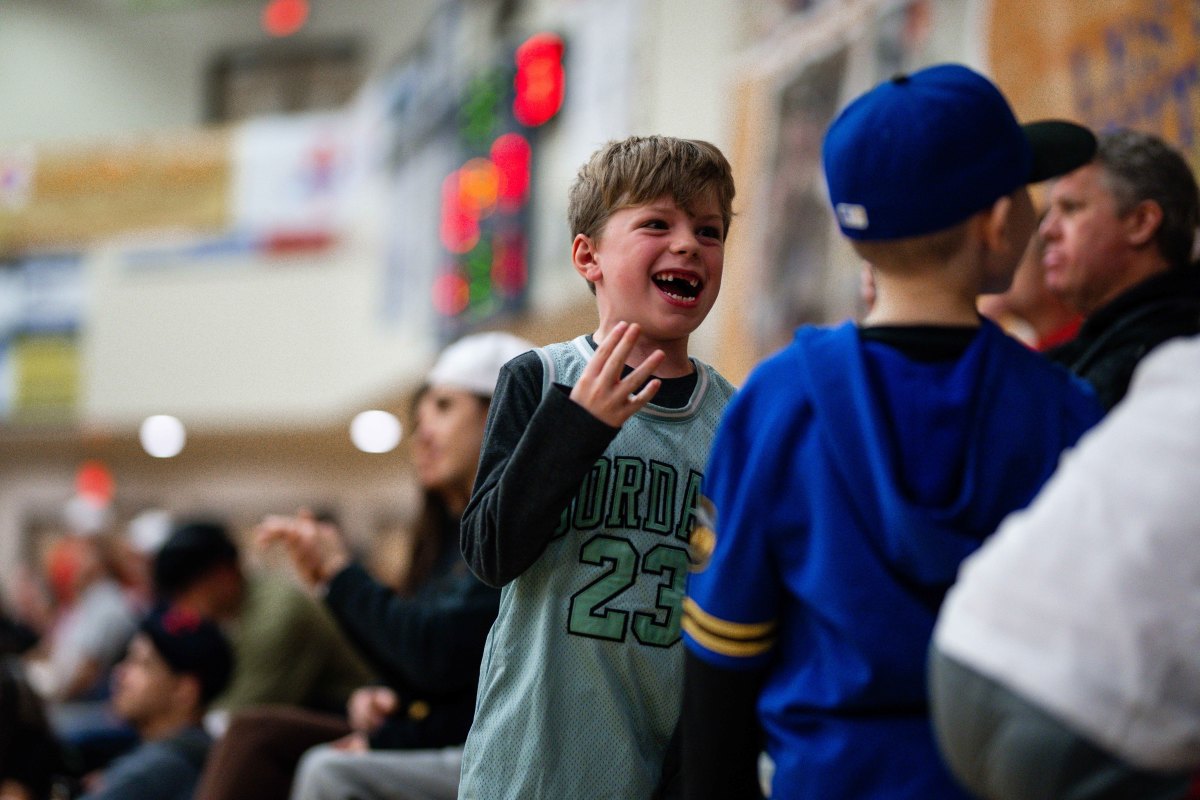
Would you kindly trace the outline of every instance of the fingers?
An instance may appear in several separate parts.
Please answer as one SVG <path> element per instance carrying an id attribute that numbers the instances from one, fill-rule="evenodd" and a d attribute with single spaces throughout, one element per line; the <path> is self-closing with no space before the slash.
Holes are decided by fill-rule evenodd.
<path id="1" fill-rule="evenodd" d="M 373 707 L 385 716 L 394 712 L 397 706 L 398 697 L 394 691 L 386 687 L 379 687 L 373 692 L 371 700 Z"/>
<path id="2" fill-rule="evenodd" d="M 608 383 L 619 381 L 621 377 L 621 372 L 631 351 L 640 335 L 639 325 L 620 322 L 604 341 L 614 340 L 613 348 L 602 364 L 601 377 Z"/>
<path id="3" fill-rule="evenodd" d="M 630 398 L 630 404 L 634 409 L 633 414 L 639 411 L 652 400 L 661 386 L 661 381 L 656 378 L 650 381 L 637 393 Z"/>
<path id="4" fill-rule="evenodd" d="M 286 541 L 293 537 L 295 533 L 296 522 L 295 518 L 282 515 L 269 515 L 254 529 L 253 538 L 256 547 L 265 548 L 278 541 Z"/>
<path id="5" fill-rule="evenodd" d="M 361 688 L 355 691 L 348 704 L 348 714 L 351 725 L 355 730 L 369 732 L 373 731 L 383 724 L 386 718 L 396 710 L 398 699 L 394 691 L 386 687 L 373 686 Z"/>
<path id="6" fill-rule="evenodd" d="M 654 397 L 662 382 L 653 378 L 653 373 L 663 362 L 665 355 L 662 350 L 655 350 L 625 376 L 621 374 L 640 336 L 639 326 L 622 322 L 617 324 L 597 347 L 596 352 L 571 392 L 569 397 L 598 419 L 613 427 L 620 427 L 627 419 L 640 410 Z"/>
<path id="7" fill-rule="evenodd" d="M 369 748 L 369 744 L 365 734 L 357 731 L 345 736 L 330 743 L 330 746 L 334 749 L 346 752 L 366 752 Z"/>
<path id="8" fill-rule="evenodd" d="M 336 549 L 322 547 L 322 542 L 318 540 L 319 526 L 310 516 L 303 513 L 293 517 L 278 515 L 268 516 L 255 528 L 254 535 L 255 546 L 264 549 L 276 543 L 281 544 L 298 577 L 306 584 L 314 586 L 329 577 L 325 562 L 340 563 L 345 560 Z"/>
<path id="9" fill-rule="evenodd" d="M 621 381 L 631 393 L 641 387 L 651 378 L 666 356 L 662 350 L 656 350 L 627 375 Z"/>

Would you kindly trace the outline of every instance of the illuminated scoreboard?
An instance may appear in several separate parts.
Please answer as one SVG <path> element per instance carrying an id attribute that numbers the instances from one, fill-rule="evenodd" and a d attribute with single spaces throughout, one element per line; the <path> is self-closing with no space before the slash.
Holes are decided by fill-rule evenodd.
<path id="1" fill-rule="evenodd" d="M 442 333 L 451 337 L 496 315 L 523 308 L 528 281 L 528 245 L 532 171 L 537 152 L 537 129 L 555 117 L 564 100 L 563 39 L 552 33 L 539 33 L 526 40 L 503 62 L 475 77 L 467 86 L 457 112 L 457 134 L 464 159 L 444 178 L 441 187 L 439 238 L 443 257 L 432 285 L 432 305 L 442 321 Z"/>

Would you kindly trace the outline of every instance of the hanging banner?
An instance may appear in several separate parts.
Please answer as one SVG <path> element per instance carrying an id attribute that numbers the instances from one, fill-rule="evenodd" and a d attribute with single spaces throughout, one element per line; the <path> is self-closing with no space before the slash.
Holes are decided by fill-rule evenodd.
<path id="1" fill-rule="evenodd" d="M 11 255 L 37 249 L 77 248 L 83 244 L 129 232 L 162 229 L 214 230 L 223 227 L 228 217 L 229 167 L 227 134 L 210 130 L 188 132 L 93 147 L 50 147 L 37 149 L 36 170 L 25 171 L 11 162 L 2 164 L 19 202 L 0 202 L 0 254 Z M 27 187 L 20 186 L 24 179 L 31 178 Z"/>
<path id="2" fill-rule="evenodd" d="M 237 126 L 233 134 L 233 166 L 231 200 L 231 223 L 236 230 L 264 234 L 330 231 L 346 226 L 352 170 L 347 118 L 343 113 L 256 119 Z"/>

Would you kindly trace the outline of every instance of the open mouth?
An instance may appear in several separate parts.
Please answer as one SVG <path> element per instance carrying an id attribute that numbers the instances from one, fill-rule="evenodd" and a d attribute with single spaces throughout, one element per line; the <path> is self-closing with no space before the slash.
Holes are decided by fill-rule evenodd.
<path id="1" fill-rule="evenodd" d="M 698 297 L 703 287 L 703 282 L 694 275 L 684 273 L 664 272 L 651 277 L 653 282 L 668 298 L 681 302 L 690 303 Z"/>

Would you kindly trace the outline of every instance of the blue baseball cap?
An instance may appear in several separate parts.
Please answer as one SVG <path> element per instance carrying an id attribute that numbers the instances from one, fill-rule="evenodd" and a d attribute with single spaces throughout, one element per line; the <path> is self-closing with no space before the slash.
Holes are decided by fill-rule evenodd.
<path id="1" fill-rule="evenodd" d="M 1086 127 L 1057 119 L 1020 126 L 1004 96 L 988 78 L 960 64 L 941 64 L 890 79 L 857 98 L 838 115 L 824 136 L 822 159 L 831 203 L 841 231 L 851 239 L 868 241 L 906 238 L 936 232 L 961 222 L 1024 185 L 1063 175 L 1093 160 L 1097 139 Z"/>

